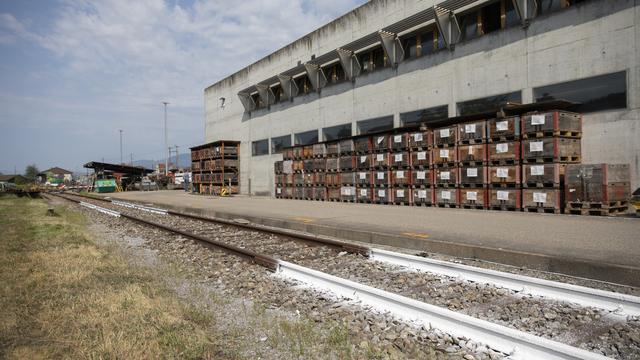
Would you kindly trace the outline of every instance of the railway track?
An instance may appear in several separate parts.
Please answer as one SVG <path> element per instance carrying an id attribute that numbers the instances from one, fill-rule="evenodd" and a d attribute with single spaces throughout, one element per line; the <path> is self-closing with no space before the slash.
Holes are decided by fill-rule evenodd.
<path id="1" fill-rule="evenodd" d="M 575 347 L 581 345 L 593 350 L 606 345 L 606 338 L 600 344 L 587 336 L 605 333 L 610 326 L 627 326 L 637 330 L 637 316 L 640 312 L 640 300 L 636 297 L 516 275 L 363 247 L 325 238 L 224 219 L 213 219 L 131 203 L 64 196 L 65 198 L 114 216 L 119 216 L 212 245 L 228 252 L 242 256 L 275 272 L 277 276 L 302 282 L 338 296 L 357 300 L 380 311 L 389 311 L 401 318 L 435 327 L 447 332 L 482 342 L 514 358 L 554 358 L 597 359 L 606 357 Z M 527 319 L 531 317 L 531 308 L 548 321 L 541 323 L 528 324 Z M 227 231 L 230 226 L 246 230 L 243 234 Z M 635 348 L 631 346 L 627 351 L 633 357 Z M 412 273 L 406 269 L 420 270 Z"/>

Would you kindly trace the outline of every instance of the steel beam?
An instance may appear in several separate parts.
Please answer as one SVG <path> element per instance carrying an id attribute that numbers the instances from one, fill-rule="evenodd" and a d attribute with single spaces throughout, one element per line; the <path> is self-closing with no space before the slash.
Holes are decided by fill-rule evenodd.
<path id="1" fill-rule="evenodd" d="M 292 76 L 290 76 L 279 74 L 281 75 L 277 75 L 282 89 L 286 99 L 294 100 L 292 99 L 298 95 L 299 89 L 297 85 Z"/>
<path id="2" fill-rule="evenodd" d="M 336 51 L 339 57 L 341 65 L 345 73 L 347 79 L 354 81 L 356 77 L 360 75 L 361 71 L 361 66 L 358 60 L 353 51 L 340 48 L 339 47 Z"/>
<path id="3" fill-rule="evenodd" d="M 322 68 L 318 65 L 310 63 L 305 63 L 304 66 L 312 86 L 314 90 L 318 91 L 327 85 L 327 79 Z"/>
<path id="4" fill-rule="evenodd" d="M 382 46 L 387 57 L 391 63 L 394 68 L 402 61 L 404 60 L 404 50 L 401 43 L 396 34 L 382 30 L 378 31 L 378 33 Z"/>
<path id="5" fill-rule="evenodd" d="M 512 0 L 515 9 L 524 27 L 527 27 L 532 19 L 536 16 L 538 8 L 537 1 L 533 0 Z"/>
<path id="6" fill-rule="evenodd" d="M 434 6 L 434 10 L 436 21 L 437 26 L 439 31 L 442 35 L 447 47 L 451 50 L 453 50 L 456 44 L 460 41 L 461 35 L 461 30 L 456 16 L 453 11 L 438 6 Z"/>

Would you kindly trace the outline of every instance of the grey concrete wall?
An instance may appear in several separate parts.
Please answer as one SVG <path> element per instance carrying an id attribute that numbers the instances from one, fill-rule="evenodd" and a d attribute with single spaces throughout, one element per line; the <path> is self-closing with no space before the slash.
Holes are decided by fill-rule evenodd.
<path id="1" fill-rule="evenodd" d="M 593 1 L 536 19 L 527 30 L 517 27 L 500 31 L 457 45 L 454 51 L 442 51 L 435 54 L 402 62 L 397 69 L 386 69 L 361 76 L 355 81 L 327 87 L 320 92 L 297 97 L 293 100 L 246 114 L 237 96 L 239 91 L 309 59 L 312 54 L 320 55 L 432 5 L 432 1 L 387 0 L 369 3 L 235 74 L 205 89 L 206 141 L 224 139 L 241 141 L 241 193 L 273 193 L 273 164 L 281 155 L 251 156 L 251 141 L 279 136 L 351 122 L 355 133 L 357 121 L 392 114 L 398 126 L 398 113 L 447 104 L 453 117 L 457 102 L 520 90 L 524 102 L 531 102 L 534 87 L 620 71 L 627 71 L 628 109 L 593 113 L 584 115 L 583 162 L 630 163 L 633 189 L 640 186 L 640 86 L 640 36 L 638 0 Z M 227 99 L 224 109 L 219 107 L 219 96 Z"/>

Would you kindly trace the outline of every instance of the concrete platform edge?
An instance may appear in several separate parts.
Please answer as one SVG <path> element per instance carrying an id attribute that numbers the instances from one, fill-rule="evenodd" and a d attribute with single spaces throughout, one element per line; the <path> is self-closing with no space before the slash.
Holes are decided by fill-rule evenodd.
<path id="1" fill-rule="evenodd" d="M 451 256 L 476 259 L 504 264 L 508 265 L 569 275 L 636 287 L 640 286 L 640 268 L 552 256 L 543 254 L 523 252 L 420 238 L 412 238 L 407 236 L 356 229 L 306 223 L 281 219 L 253 216 L 166 204 L 161 206 L 178 211 L 228 219 L 235 219 L 240 218 L 258 224 L 332 237 L 347 241 L 357 241 L 366 243 L 391 246 L 413 250 L 444 254 Z"/>

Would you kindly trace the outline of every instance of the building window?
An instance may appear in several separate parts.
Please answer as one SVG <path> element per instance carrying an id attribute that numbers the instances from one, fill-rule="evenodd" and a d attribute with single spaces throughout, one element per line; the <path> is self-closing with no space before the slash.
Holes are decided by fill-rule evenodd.
<path id="1" fill-rule="evenodd" d="M 327 67 L 323 69 L 327 78 L 328 82 L 333 84 L 341 82 L 345 80 L 346 80 L 346 76 L 341 64 L 339 62 L 328 66 Z"/>
<path id="2" fill-rule="evenodd" d="M 271 87 L 271 89 L 274 95 L 274 102 L 277 103 L 281 101 L 282 99 L 283 94 L 281 85 L 279 84 Z"/>
<path id="3" fill-rule="evenodd" d="M 360 121 L 357 122 L 359 133 L 360 135 L 372 133 L 389 130 L 393 129 L 393 115 L 372 119 Z"/>
<path id="4" fill-rule="evenodd" d="M 299 94 L 306 94 L 312 91 L 312 86 L 309 79 L 307 75 L 306 74 L 293 79 L 294 80 L 299 90 Z"/>
<path id="5" fill-rule="evenodd" d="M 417 48 L 418 50 L 418 40 L 416 36 L 411 36 L 403 41 L 404 51 L 404 55 L 405 59 L 408 59 L 417 57 L 418 55 Z"/>
<path id="6" fill-rule="evenodd" d="M 361 66 L 362 72 L 371 72 L 372 70 L 371 57 L 371 52 L 368 52 L 357 55 L 358 60 Z"/>
<path id="7" fill-rule="evenodd" d="M 534 89 L 534 97 L 536 102 L 555 100 L 564 100 L 581 103 L 573 110 L 581 113 L 606 110 L 623 109 L 627 107 L 627 94 L 626 73 L 626 71 L 603 75 L 535 88 Z"/>
<path id="8" fill-rule="evenodd" d="M 503 106 L 507 103 L 521 103 L 521 91 L 491 96 L 479 99 L 476 99 L 458 103 L 457 105 L 458 111 L 458 115 L 462 116 L 467 115 L 495 110 L 501 106 Z"/>
<path id="9" fill-rule="evenodd" d="M 349 124 L 345 124 L 324 128 L 323 131 L 324 141 L 328 141 L 335 140 L 343 138 L 352 137 L 352 127 L 350 122 Z"/>
<path id="10" fill-rule="evenodd" d="M 480 9 L 480 18 L 481 34 L 487 34 L 496 31 L 500 30 L 502 27 L 502 23 L 501 19 L 502 15 L 501 5 L 501 1 L 499 1 L 488 5 Z"/>
<path id="11" fill-rule="evenodd" d="M 315 143 L 319 142 L 318 141 L 318 131 L 316 130 L 313 130 L 309 131 L 295 134 L 294 139 L 295 137 L 295 145 L 307 145 Z"/>
<path id="12" fill-rule="evenodd" d="M 290 135 L 287 135 L 283 136 L 271 138 L 271 153 L 273 154 L 277 154 L 282 152 L 283 148 L 292 146 L 291 145 L 291 137 Z"/>
<path id="13" fill-rule="evenodd" d="M 380 47 L 375 49 L 371 52 L 372 62 L 372 71 L 378 70 L 383 68 L 387 65 L 386 56 L 382 47 Z"/>
<path id="14" fill-rule="evenodd" d="M 258 107 L 259 108 L 263 107 L 263 103 L 258 93 L 255 93 L 250 95 L 254 102 L 257 110 Z"/>
<path id="15" fill-rule="evenodd" d="M 420 35 L 421 45 L 421 54 L 419 55 L 425 55 L 430 54 L 434 52 L 436 48 L 436 43 L 437 39 L 435 34 L 433 30 L 430 30 L 430 31 L 423 33 Z"/>
<path id="16" fill-rule="evenodd" d="M 268 139 L 264 139 L 264 140 L 253 141 L 252 144 L 252 155 L 255 156 L 264 155 L 269 154 L 269 143 Z"/>
<path id="17" fill-rule="evenodd" d="M 479 36 L 478 27 L 478 11 L 473 11 L 463 15 L 461 15 L 459 24 L 461 29 L 462 35 L 463 40 L 470 40 L 475 38 Z"/>
<path id="18" fill-rule="evenodd" d="M 502 9 L 504 15 L 503 19 L 502 27 L 505 28 L 520 25 L 521 23 L 520 19 L 517 13 L 511 0 L 502 0 Z"/>
<path id="19" fill-rule="evenodd" d="M 434 107 L 403 113 L 400 114 L 400 119 L 403 126 L 418 125 L 422 123 L 428 124 L 448 118 L 448 105 L 443 105 L 441 106 Z"/>

